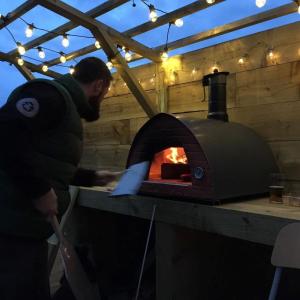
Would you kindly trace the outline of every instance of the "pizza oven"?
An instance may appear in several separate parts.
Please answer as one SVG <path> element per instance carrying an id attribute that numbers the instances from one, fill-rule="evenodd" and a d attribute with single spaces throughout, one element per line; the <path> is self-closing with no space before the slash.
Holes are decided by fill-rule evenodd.
<path id="1" fill-rule="evenodd" d="M 227 71 L 204 76 L 203 84 L 209 86 L 209 100 L 208 119 L 203 119 L 180 117 L 164 113 L 160 113 L 148 121 L 138 132 L 132 144 L 127 161 L 127 166 L 144 161 L 150 161 L 149 171 L 140 189 L 140 194 L 201 202 L 218 203 L 222 200 L 231 200 L 242 197 L 262 195 L 268 192 L 270 174 L 278 172 L 278 168 L 268 144 L 251 129 L 237 123 L 229 122 L 226 110 L 226 81 Z"/>

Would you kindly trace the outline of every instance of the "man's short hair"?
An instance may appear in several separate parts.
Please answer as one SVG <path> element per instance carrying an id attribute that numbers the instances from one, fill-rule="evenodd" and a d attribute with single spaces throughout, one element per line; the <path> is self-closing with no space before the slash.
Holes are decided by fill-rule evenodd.
<path id="1" fill-rule="evenodd" d="M 106 83 L 108 86 L 113 78 L 109 70 L 104 62 L 100 59 L 96 57 L 89 57 L 82 59 L 75 67 L 75 72 L 73 73 L 73 77 L 78 81 L 83 84 L 87 84 L 99 79 L 102 79 L 105 85 Z"/>

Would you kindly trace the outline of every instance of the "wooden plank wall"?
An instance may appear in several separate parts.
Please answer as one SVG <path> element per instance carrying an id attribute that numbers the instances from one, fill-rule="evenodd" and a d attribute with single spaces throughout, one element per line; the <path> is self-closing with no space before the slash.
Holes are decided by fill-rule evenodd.
<path id="1" fill-rule="evenodd" d="M 160 86 L 157 81 L 164 76 L 168 97 L 168 113 L 183 114 L 205 118 L 207 114 L 207 101 L 203 101 L 203 89 L 201 85 L 202 76 L 211 72 L 213 65 L 217 64 L 220 71 L 230 71 L 227 88 L 228 110 L 229 120 L 241 123 L 252 128 L 269 143 L 280 166 L 282 172 L 287 173 L 291 178 L 300 180 L 300 48 L 300 22 L 295 23 L 211 47 L 177 56 L 157 68 L 152 64 L 139 67 L 134 70 L 135 74 L 149 95 L 152 101 L 157 104 L 160 92 L 154 88 Z M 102 116 L 100 121 L 85 126 L 86 137 L 85 142 L 85 149 L 82 165 L 87 167 L 120 169 L 125 167 L 126 159 L 133 137 L 139 129 L 148 119 L 143 111 L 122 81 L 117 77 L 107 97 L 102 104 Z M 238 59 L 247 53 L 247 59 L 245 65 L 238 65 Z M 274 51 L 274 58 L 270 59 L 267 54 L 271 47 Z"/>

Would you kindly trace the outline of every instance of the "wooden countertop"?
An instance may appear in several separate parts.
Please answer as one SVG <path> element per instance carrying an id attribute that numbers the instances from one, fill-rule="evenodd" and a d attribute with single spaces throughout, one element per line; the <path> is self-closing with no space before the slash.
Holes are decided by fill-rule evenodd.
<path id="1" fill-rule="evenodd" d="M 288 206 L 284 204 L 277 204 L 269 203 L 269 198 L 264 198 L 231 203 L 215 206 L 158 198 L 143 196 L 136 196 L 113 198 L 109 197 L 109 193 L 102 188 L 81 188 L 79 198 L 79 206 L 97 209 L 146 219 L 150 219 L 154 205 L 156 204 L 156 208 L 155 221 L 165 223 L 181 226 L 193 229 L 205 231 L 268 245 L 273 245 L 280 229 L 288 223 L 300 221 L 300 207 Z"/>

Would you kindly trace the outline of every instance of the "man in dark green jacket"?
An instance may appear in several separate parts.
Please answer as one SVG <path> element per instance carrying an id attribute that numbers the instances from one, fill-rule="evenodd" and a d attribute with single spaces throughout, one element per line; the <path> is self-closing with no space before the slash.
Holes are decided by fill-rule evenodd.
<path id="1" fill-rule="evenodd" d="M 0 154 L 0 300 L 18 300 L 22 299 L 41 300 L 49 299 L 49 290 L 47 274 L 47 246 L 46 239 L 52 232 L 47 216 L 54 214 L 62 215 L 68 206 L 69 200 L 68 187 L 70 183 L 88 186 L 97 185 L 105 185 L 115 179 L 115 173 L 106 171 L 101 172 L 78 169 L 78 165 L 82 152 L 82 130 L 81 117 L 87 121 L 96 121 L 99 117 L 100 105 L 109 87 L 112 77 L 105 64 L 97 58 L 92 57 L 81 60 L 76 66 L 74 75 L 65 75 L 55 80 L 36 79 L 28 82 L 14 90 L 9 97 L 7 102 L 0 110 L 0 137 L 1 141 Z"/>

